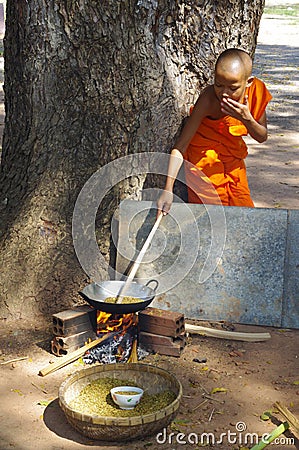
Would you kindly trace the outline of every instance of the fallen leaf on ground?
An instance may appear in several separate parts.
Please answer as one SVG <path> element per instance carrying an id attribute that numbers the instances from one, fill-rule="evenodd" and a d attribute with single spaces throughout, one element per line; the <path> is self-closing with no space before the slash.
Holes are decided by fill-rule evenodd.
<path id="1" fill-rule="evenodd" d="M 43 406 L 47 406 L 51 403 L 50 399 L 49 401 L 40 401 L 36 404 Z"/>
<path id="2" fill-rule="evenodd" d="M 20 389 L 11 389 L 11 391 L 19 394 L 20 395 L 24 395 L 21 391 Z"/>
<path id="3" fill-rule="evenodd" d="M 261 414 L 260 418 L 262 419 L 260 420 L 266 421 L 270 419 L 272 415 L 272 412 L 270 411 L 266 411 L 262 414 Z"/>
<path id="4" fill-rule="evenodd" d="M 215 387 L 217 388 L 213 388 L 211 392 L 211 394 L 222 392 L 226 393 L 227 391 L 227 389 L 222 387 Z"/>

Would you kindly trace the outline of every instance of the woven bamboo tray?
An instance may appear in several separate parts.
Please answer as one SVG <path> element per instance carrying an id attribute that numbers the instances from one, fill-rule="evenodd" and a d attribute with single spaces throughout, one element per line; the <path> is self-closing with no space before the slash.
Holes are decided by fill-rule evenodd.
<path id="1" fill-rule="evenodd" d="M 122 364 L 115 364 L 97 365 L 78 371 L 65 380 L 61 385 L 59 389 L 59 402 L 60 406 L 64 412 L 69 423 L 82 434 L 92 439 L 106 441 L 123 441 L 135 439 L 157 433 L 163 428 L 168 426 L 176 415 L 179 407 L 182 396 L 182 388 L 181 384 L 172 374 L 165 370 L 154 366 L 138 363 L 126 363 Z M 71 409 L 69 404 L 80 392 L 86 385 L 96 379 L 106 377 L 134 381 L 151 395 L 167 390 L 173 391 L 176 396 L 175 400 L 169 405 L 154 413 L 139 415 L 128 417 L 111 417 L 81 414 Z"/>

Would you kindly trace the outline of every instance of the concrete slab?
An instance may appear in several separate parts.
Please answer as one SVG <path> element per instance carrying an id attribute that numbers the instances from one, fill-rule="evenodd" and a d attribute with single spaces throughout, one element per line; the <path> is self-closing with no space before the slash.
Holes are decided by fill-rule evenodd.
<path id="1" fill-rule="evenodd" d="M 289 210 L 286 254 L 284 278 L 284 292 L 283 299 L 284 297 L 282 316 L 282 327 L 299 328 L 299 210 Z"/>
<path id="2" fill-rule="evenodd" d="M 226 320 L 238 323 L 299 328 L 298 292 L 299 242 L 298 224 L 299 220 L 299 211 L 293 211 L 264 208 L 245 208 L 213 206 L 175 203 L 168 216 L 164 217 L 137 273 L 137 280 L 143 284 L 152 279 L 157 279 L 159 283 L 157 294 L 152 306 L 182 312 L 189 318 L 209 320 Z M 119 234 L 117 264 L 117 271 L 124 273 L 130 261 L 136 256 L 155 221 L 155 204 L 150 202 L 125 201 L 120 205 L 119 218 Z"/>

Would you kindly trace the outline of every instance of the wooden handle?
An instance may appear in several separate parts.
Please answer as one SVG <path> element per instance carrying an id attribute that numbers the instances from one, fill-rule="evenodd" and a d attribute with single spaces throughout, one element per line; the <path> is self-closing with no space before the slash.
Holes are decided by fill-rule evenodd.
<path id="1" fill-rule="evenodd" d="M 87 344 L 72 352 L 65 356 L 60 358 L 59 361 L 49 365 L 43 369 L 39 371 L 39 375 L 42 376 L 46 376 L 46 375 L 59 369 L 83 356 L 86 351 L 90 349 L 99 344 L 108 338 L 111 334 L 107 333 L 108 334 Z"/>
<path id="2" fill-rule="evenodd" d="M 156 220 L 156 221 L 144 244 L 137 257 L 130 270 L 127 280 L 118 294 L 116 303 L 121 303 L 122 301 L 121 295 L 123 297 L 125 293 L 129 287 L 138 269 L 147 250 L 160 223 L 163 216 L 163 213 L 161 213 Z"/>

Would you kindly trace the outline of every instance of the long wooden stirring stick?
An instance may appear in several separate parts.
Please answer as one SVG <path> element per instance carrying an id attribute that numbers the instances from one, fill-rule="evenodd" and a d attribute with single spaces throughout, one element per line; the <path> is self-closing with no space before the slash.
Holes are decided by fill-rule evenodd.
<path id="1" fill-rule="evenodd" d="M 135 275 L 149 246 L 157 229 L 158 229 L 160 223 L 164 213 L 160 213 L 160 214 L 157 218 L 154 225 L 137 257 L 131 268 L 127 279 L 125 283 L 119 292 L 117 296 L 116 304 L 122 303 L 122 299 L 130 286 Z"/>

